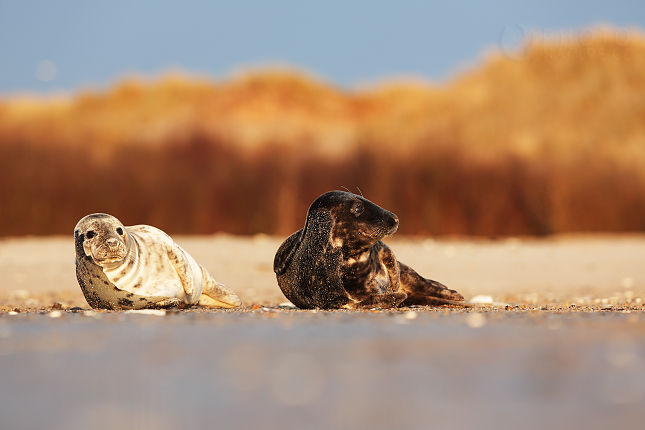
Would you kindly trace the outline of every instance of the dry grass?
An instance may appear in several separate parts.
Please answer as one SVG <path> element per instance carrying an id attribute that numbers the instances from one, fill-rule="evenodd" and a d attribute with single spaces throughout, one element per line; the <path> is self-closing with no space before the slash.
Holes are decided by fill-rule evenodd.
<path id="1" fill-rule="evenodd" d="M 152 83 L 131 78 L 105 93 L 85 91 L 67 99 L 14 97 L 0 102 L 0 235 L 70 233 L 77 220 L 91 212 L 108 211 L 126 224 L 149 223 L 173 233 L 289 233 L 302 226 L 307 206 L 318 194 L 331 189 L 359 187 L 369 199 L 397 213 L 402 221 L 402 234 L 468 234 L 489 236 L 594 231 L 645 231 L 645 36 L 601 29 L 584 38 L 528 44 L 514 59 L 492 54 L 482 65 L 440 86 L 419 82 L 392 82 L 350 93 L 300 73 L 285 71 L 255 71 L 220 83 L 172 74 Z"/>

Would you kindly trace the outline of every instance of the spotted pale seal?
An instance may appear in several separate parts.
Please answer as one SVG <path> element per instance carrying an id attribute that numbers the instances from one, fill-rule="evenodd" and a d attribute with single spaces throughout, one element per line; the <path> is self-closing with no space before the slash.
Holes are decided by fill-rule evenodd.
<path id="1" fill-rule="evenodd" d="M 331 191 L 320 196 L 313 202 L 308 211 L 305 227 L 288 237 L 279 248 L 274 258 L 274 268 L 279 286 L 287 298 L 297 307 L 305 309 L 355 309 L 379 307 L 386 308 L 415 305 L 454 305 L 467 306 L 462 295 L 435 281 L 423 278 L 413 269 L 398 261 L 390 248 L 380 240 L 395 233 L 399 224 L 397 216 L 360 196 L 342 191 Z"/>
<path id="2" fill-rule="evenodd" d="M 240 306 L 241 302 L 237 295 L 227 287 L 215 281 L 211 275 L 165 233 L 157 228 L 145 225 L 124 227 L 118 219 L 110 215 L 98 213 L 83 217 L 75 227 L 76 273 L 78 282 L 89 305 L 94 308 L 107 309 L 129 309 L 187 307 L 196 304 L 229 308 Z"/>

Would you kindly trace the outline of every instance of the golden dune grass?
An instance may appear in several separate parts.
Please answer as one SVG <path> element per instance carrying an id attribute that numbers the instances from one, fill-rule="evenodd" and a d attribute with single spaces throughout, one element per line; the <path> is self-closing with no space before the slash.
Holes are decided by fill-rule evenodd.
<path id="1" fill-rule="evenodd" d="M 645 35 L 599 29 L 582 38 L 530 43 L 511 57 L 490 54 L 481 65 L 440 84 L 393 81 L 357 91 L 344 91 L 305 74 L 286 70 L 257 70 L 219 82 L 173 74 L 152 82 L 130 77 L 107 92 L 85 90 L 69 98 L 15 97 L 0 102 L 0 235 L 69 233 L 78 219 L 90 212 L 106 211 L 128 224 L 149 223 L 176 233 L 289 233 L 302 226 L 308 204 L 321 192 L 342 187 L 360 188 L 367 198 L 399 214 L 402 233 L 496 235 L 541 234 L 586 231 L 641 231 L 645 224 Z"/>

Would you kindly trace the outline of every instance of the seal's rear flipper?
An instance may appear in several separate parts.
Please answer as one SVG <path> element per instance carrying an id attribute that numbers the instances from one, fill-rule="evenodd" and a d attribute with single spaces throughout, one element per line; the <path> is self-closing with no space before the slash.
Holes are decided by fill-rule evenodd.
<path id="1" fill-rule="evenodd" d="M 241 300 L 235 296 L 237 299 L 237 303 L 230 299 L 226 302 L 214 299 L 212 297 L 202 294 L 198 303 L 200 306 L 211 307 L 232 308 L 241 306 Z"/>
<path id="2" fill-rule="evenodd" d="M 239 297 L 230 289 L 224 285 L 219 283 L 202 267 L 203 277 L 203 289 L 198 304 L 201 306 L 230 308 L 239 307 L 242 303 Z"/>
<path id="3" fill-rule="evenodd" d="M 399 261 L 398 263 L 400 270 L 400 290 L 408 293 L 407 305 L 432 305 L 451 304 L 448 302 L 461 302 L 465 299 L 460 293 L 447 287 L 439 282 L 425 278 L 418 274 L 415 270 Z"/>
<path id="4" fill-rule="evenodd" d="M 280 246 L 274 258 L 274 272 L 278 275 L 283 274 L 286 270 L 291 261 L 291 259 L 299 247 L 302 240 L 302 233 L 304 229 L 300 229 L 287 238 Z"/>

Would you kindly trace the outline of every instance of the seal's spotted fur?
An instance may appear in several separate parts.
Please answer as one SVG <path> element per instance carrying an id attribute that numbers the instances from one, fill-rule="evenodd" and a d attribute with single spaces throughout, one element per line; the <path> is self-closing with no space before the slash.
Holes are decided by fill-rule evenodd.
<path id="1" fill-rule="evenodd" d="M 308 212 L 305 227 L 288 237 L 275 254 L 274 268 L 279 286 L 287 298 L 296 306 L 303 309 L 371 308 L 375 307 L 388 308 L 412 305 L 465 305 L 463 296 L 439 283 L 422 277 L 411 268 L 398 261 L 390 248 L 380 240 L 396 232 L 399 222 L 397 216 L 356 194 L 340 191 L 332 191 L 322 195 L 312 203 Z"/>

